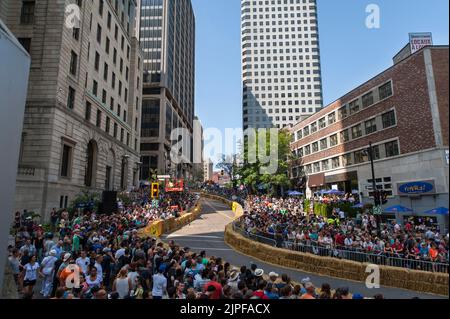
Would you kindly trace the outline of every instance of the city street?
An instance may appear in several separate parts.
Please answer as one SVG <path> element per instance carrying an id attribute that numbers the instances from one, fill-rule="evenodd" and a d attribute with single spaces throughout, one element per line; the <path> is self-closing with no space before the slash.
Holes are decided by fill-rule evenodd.
<path id="1" fill-rule="evenodd" d="M 208 255 L 219 256 L 236 267 L 243 265 L 249 266 L 251 262 L 254 262 L 267 273 L 274 271 L 280 274 L 285 273 L 289 275 L 292 280 L 299 282 L 304 278 L 309 277 L 313 283 L 319 286 L 324 282 L 328 283 L 333 287 L 349 287 L 352 292 L 359 293 L 369 296 L 381 293 L 387 298 L 394 299 L 409 299 L 416 296 L 425 299 L 429 299 L 444 298 L 439 296 L 427 294 L 421 294 L 406 290 L 387 287 L 382 287 L 376 290 L 367 289 L 364 284 L 352 281 L 338 279 L 320 276 L 303 272 L 272 265 L 261 261 L 255 260 L 250 257 L 237 252 L 230 248 L 224 241 L 224 227 L 233 220 L 234 213 L 224 204 L 215 200 L 203 199 L 202 210 L 202 215 L 196 220 L 189 225 L 171 234 L 161 237 L 165 241 L 172 239 L 178 244 L 183 247 L 188 247 L 195 252 L 206 251 Z"/>

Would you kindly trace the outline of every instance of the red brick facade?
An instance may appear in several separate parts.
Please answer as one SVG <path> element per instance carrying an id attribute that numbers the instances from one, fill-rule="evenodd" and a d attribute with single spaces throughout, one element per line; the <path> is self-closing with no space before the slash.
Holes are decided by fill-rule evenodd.
<path id="1" fill-rule="evenodd" d="M 293 150 L 319 140 L 322 138 L 375 116 L 379 116 L 395 107 L 397 122 L 397 126 L 377 132 L 319 152 L 303 157 L 303 164 L 315 162 L 322 159 L 368 146 L 369 142 L 376 143 L 395 138 L 399 138 L 400 153 L 404 154 L 436 147 L 425 64 L 424 49 L 400 62 L 339 99 L 312 116 L 294 126 L 292 132 L 294 133 L 327 115 L 330 111 L 337 110 L 349 102 L 371 90 L 391 80 L 393 85 L 393 95 L 346 118 L 324 128 L 291 144 Z M 434 75 L 436 80 L 436 84 L 444 144 L 448 146 L 448 47 L 431 47 Z"/>

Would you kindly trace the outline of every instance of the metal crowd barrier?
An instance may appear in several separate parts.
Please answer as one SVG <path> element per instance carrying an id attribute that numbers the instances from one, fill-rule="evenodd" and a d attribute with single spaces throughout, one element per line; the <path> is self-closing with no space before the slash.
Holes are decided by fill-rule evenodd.
<path id="1" fill-rule="evenodd" d="M 249 233 L 239 225 L 239 222 L 233 222 L 233 228 L 235 231 L 248 238 L 259 242 L 274 246 L 304 253 L 308 253 L 324 257 L 330 257 L 365 263 L 411 269 L 414 270 L 420 270 L 430 272 L 448 273 L 450 264 L 446 263 L 432 262 L 428 261 L 404 258 L 397 256 L 387 256 L 382 253 L 369 253 L 353 249 L 349 249 L 333 247 L 328 247 L 320 246 L 317 242 L 309 241 L 309 243 L 302 243 L 291 241 L 279 241 L 266 235 Z"/>

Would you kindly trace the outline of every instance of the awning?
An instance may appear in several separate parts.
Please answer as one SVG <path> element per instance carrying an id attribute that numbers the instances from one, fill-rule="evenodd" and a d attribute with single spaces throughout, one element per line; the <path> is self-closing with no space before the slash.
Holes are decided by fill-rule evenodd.
<path id="1" fill-rule="evenodd" d="M 332 184 L 336 183 L 349 181 L 358 179 L 357 172 L 355 171 L 351 172 L 349 172 L 338 174 L 327 176 L 326 175 L 325 180 L 326 184 Z"/>
<path id="2" fill-rule="evenodd" d="M 309 188 L 311 188 L 320 187 L 325 185 L 325 174 L 323 173 L 319 174 L 309 176 L 308 180 L 308 184 Z"/>

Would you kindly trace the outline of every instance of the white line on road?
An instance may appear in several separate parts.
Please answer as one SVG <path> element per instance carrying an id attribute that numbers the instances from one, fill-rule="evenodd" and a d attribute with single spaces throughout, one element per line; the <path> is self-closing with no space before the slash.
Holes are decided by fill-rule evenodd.
<path id="1" fill-rule="evenodd" d="M 223 251 L 232 251 L 232 249 L 226 248 L 216 248 L 208 247 L 204 248 L 198 247 L 190 247 L 190 250 L 203 250 L 208 251 L 212 250 Z"/>
<path id="2" fill-rule="evenodd" d="M 193 235 L 188 235 L 176 234 L 173 234 L 169 235 L 165 238 L 177 238 L 181 237 L 192 238 L 212 238 L 221 239 L 224 237 L 216 236 L 211 236 Z"/>

